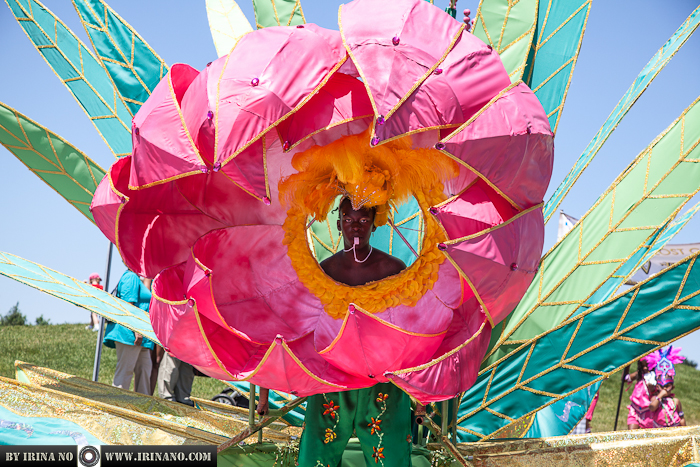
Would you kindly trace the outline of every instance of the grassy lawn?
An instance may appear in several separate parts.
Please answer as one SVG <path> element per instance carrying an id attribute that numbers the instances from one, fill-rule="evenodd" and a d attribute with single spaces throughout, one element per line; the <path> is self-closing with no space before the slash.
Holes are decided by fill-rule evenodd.
<path id="1" fill-rule="evenodd" d="M 88 379 L 92 378 L 97 333 L 85 329 L 85 324 L 63 324 L 43 326 L 0 326 L 0 376 L 15 379 L 14 361 L 19 360 L 71 374 Z M 211 378 L 195 377 L 192 395 L 201 398 L 210 399 L 227 387 L 222 382 Z M 99 382 L 111 384 L 116 365 L 116 350 L 103 346 Z"/>
<path id="2" fill-rule="evenodd" d="M 84 325 L 65 324 L 42 326 L 0 326 L 0 376 L 14 379 L 14 361 L 19 360 L 89 379 L 92 375 L 96 338 L 96 333 L 84 329 Z M 690 426 L 700 424 L 700 391 L 695 390 L 700 386 L 700 371 L 686 365 L 676 365 L 676 388 L 675 392 L 681 401 L 686 415 L 686 420 Z M 613 431 L 614 422 L 620 387 L 620 373 L 616 373 L 601 385 L 601 395 L 594 415 L 592 428 L 594 432 Z M 202 398 L 210 399 L 226 387 L 222 382 L 211 378 L 195 377 L 192 395 Z M 116 364 L 116 351 L 103 346 L 99 380 L 104 383 L 111 384 Z M 618 430 L 626 428 L 627 408 L 631 389 L 623 393 Z"/>

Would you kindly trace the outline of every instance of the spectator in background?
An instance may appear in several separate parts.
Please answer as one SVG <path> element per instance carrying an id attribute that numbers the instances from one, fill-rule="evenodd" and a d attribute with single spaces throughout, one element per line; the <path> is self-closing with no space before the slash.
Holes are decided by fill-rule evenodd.
<path id="1" fill-rule="evenodd" d="M 100 316 L 92 311 L 90 317 L 90 322 L 86 328 L 88 330 L 98 331 L 100 323 Z M 104 290 L 103 286 L 100 284 L 102 280 L 98 273 L 92 273 L 89 277 L 89 284 L 101 290 Z"/>
<path id="2" fill-rule="evenodd" d="M 150 381 L 152 369 L 150 350 L 154 348 L 153 342 L 121 325 L 111 322 L 107 324 L 103 344 L 108 347 L 117 349 L 117 364 L 113 381 L 113 386 L 129 389 L 132 377 L 134 375 L 134 391 L 151 396 L 150 387 Z M 134 272 L 127 270 L 121 277 L 117 286 L 116 296 L 121 299 L 147 312 L 149 308 L 151 293 Z"/>
<path id="3" fill-rule="evenodd" d="M 194 377 L 194 367 L 188 363 L 184 362 L 165 352 L 160 363 L 160 367 L 158 373 L 158 392 L 160 397 L 165 399 L 182 403 L 187 405 L 194 406 L 193 402 L 190 399 Z"/>

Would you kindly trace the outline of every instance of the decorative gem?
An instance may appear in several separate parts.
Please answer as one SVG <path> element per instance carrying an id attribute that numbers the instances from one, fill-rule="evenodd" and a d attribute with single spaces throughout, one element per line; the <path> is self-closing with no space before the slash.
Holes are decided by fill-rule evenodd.
<path id="1" fill-rule="evenodd" d="M 256 77 L 251 80 L 251 85 L 254 86 L 258 86 L 259 82 L 259 78 Z"/>
<path id="2" fill-rule="evenodd" d="M 400 38 L 398 36 L 394 36 L 392 39 L 392 42 L 394 46 L 398 46 L 400 42 Z"/>

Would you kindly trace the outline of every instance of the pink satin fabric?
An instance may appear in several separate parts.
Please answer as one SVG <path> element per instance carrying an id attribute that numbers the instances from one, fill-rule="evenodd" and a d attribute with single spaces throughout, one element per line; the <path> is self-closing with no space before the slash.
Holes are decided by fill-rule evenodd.
<path id="1" fill-rule="evenodd" d="M 339 33 L 314 26 L 265 28 L 245 35 L 230 54 L 197 71 L 185 65 L 174 65 L 133 120 L 133 155 L 116 162 L 97 189 L 91 208 L 98 226 L 118 248 L 126 264 L 139 275 L 155 277 L 150 315 L 156 335 L 171 353 L 217 379 L 240 380 L 299 395 L 358 388 L 390 380 L 422 402 L 444 400 L 468 389 L 473 384 L 493 326 L 506 316 L 518 302 L 534 275 L 544 239 L 540 204 L 552 171 L 553 144 L 545 113 L 533 93 L 522 83 L 505 92 L 510 82 L 497 54 L 439 9 L 422 0 L 356 0 L 341 7 Z M 437 283 L 412 307 L 398 306 L 373 315 L 349 307 L 345 319 L 331 319 L 318 300 L 301 282 L 282 242 L 286 209 L 278 200 L 278 181 L 294 173 L 290 160 L 298 152 L 365 131 L 370 125 L 376 137 L 372 145 L 409 133 L 414 147 L 436 147 L 461 164 L 458 176 L 445 182 L 445 195 L 452 198 L 431 211 L 450 239 L 443 250 L 448 259 L 439 267 Z"/>

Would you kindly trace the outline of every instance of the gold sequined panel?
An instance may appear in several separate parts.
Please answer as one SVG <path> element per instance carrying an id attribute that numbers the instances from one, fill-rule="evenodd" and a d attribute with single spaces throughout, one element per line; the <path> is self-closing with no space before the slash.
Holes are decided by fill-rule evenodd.
<path id="1" fill-rule="evenodd" d="M 700 461 L 700 453 L 698 449 L 700 438 L 700 426 L 626 431 L 525 440 L 479 443 L 466 443 L 458 445 L 459 451 L 466 456 L 473 456 L 470 460 L 470 465 L 477 467 L 520 467 L 611 466 L 668 467 L 683 466 Z"/>
<path id="2" fill-rule="evenodd" d="M 138 413 L 118 407 L 39 386 L 19 382 L 0 376 L 0 405 L 5 408 L 21 416 L 30 417 L 48 417 L 62 419 L 76 423 L 106 444 L 133 445 L 147 445 L 220 444 L 225 441 L 225 437 L 204 432 L 160 419 L 155 416 Z"/>
<path id="3" fill-rule="evenodd" d="M 16 361 L 15 365 L 17 376 L 17 380 L 122 408 L 142 414 L 148 414 L 175 423 L 229 438 L 235 436 L 243 429 L 247 427 L 247 420 L 238 420 L 211 412 L 207 412 L 191 408 L 179 403 L 141 394 L 101 383 L 88 380 L 54 370 Z"/>
<path id="4" fill-rule="evenodd" d="M 16 361 L 15 366 L 17 380 L 114 406 L 138 413 L 153 416 L 166 421 L 182 425 L 183 429 L 194 429 L 228 438 L 234 437 L 248 426 L 248 409 L 235 408 L 214 402 L 197 400 L 202 410 L 195 409 L 181 404 L 92 381 L 54 370 Z M 300 436 L 296 431 L 290 431 L 286 423 L 274 423 L 264 430 L 264 439 L 274 442 L 289 442 L 293 436 Z"/>

